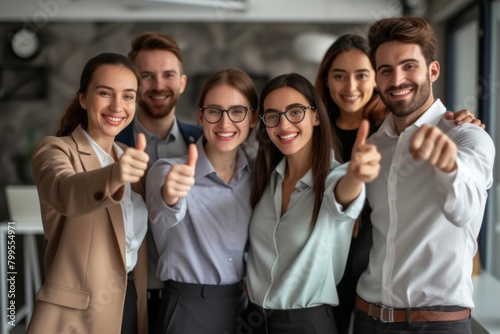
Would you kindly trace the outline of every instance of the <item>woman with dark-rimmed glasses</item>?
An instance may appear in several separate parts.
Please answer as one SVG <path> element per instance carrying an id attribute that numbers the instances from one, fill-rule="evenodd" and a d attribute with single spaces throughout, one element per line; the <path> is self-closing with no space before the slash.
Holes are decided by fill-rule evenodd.
<path id="1" fill-rule="evenodd" d="M 247 311 L 239 329 L 243 332 L 277 334 L 337 333 L 331 306 L 338 304 L 336 286 L 342 275 L 347 258 L 353 225 L 364 204 L 364 183 L 373 180 L 378 174 L 380 156 L 375 147 L 364 143 L 368 130 L 368 123 L 364 122 L 360 128 L 349 164 L 341 165 L 335 159 L 333 145 L 336 141 L 326 110 L 317 92 L 309 81 L 302 76 L 293 73 L 279 76 L 270 81 L 264 88 L 260 98 L 259 111 L 262 122 L 258 131 L 259 147 L 255 165 L 254 184 L 251 195 L 251 203 L 254 211 L 249 230 L 249 250 L 247 272 L 247 283 L 250 302 Z"/>
<path id="2" fill-rule="evenodd" d="M 158 276 L 166 283 L 156 333 L 233 333 L 246 300 L 242 285 L 242 279 L 245 273 L 244 253 L 248 235 L 248 226 L 252 212 L 248 198 L 251 190 L 252 176 L 250 162 L 242 146 L 246 142 L 251 130 L 257 123 L 257 104 L 258 98 L 253 82 L 246 73 L 238 69 L 226 69 L 211 75 L 203 89 L 199 103 L 198 120 L 204 130 L 204 134 L 196 143 L 190 145 L 187 157 L 159 160 L 152 166 L 147 178 L 147 203 L 152 229 L 159 255 Z"/>

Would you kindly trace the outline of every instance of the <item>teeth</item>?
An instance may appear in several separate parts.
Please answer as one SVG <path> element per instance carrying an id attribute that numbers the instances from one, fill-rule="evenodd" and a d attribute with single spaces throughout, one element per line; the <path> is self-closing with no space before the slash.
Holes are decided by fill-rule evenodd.
<path id="1" fill-rule="evenodd" d="M 227 138 L 231 137 L 235 135 L 235 132 L 232 132 L 228 133 L 217 133 L 217 135 L 223 137 Z"/>
<path id="2" fill-rule="evenodd" d="M 343 96 L 343 98 L 347 100 L 351 100 L 351 101 L 356 99 L 359 97 L 355 96 Z"/>
<path id="3" fill-rule="evenodd" d="M 290 135 L 279 136 L 280 139 L 285 140 L 290 140 L 298 136 L 298 134 L 288 134 Z"/>
<path id="4" fill-rule="evenodd" d="M 167 97 L 165 96 L 151 96 L 152 99 L 157 99 L 155 100 L 164 99 Z"/>
<path id="5" fill-rule="evenodd" d="M 405 90 L 404 90 L 396 92 L 392 92 L 391 94 L 397 96 L 401 96 L 409 93 L 412 91 L 409 89 Z"/>
<path id="6" fill-rule="evenodd" d="M 106 116 L 104 117 L 108 119 L 111 121 L 116 122 L 120 122 L 123 118 L 116 117 Z"/>

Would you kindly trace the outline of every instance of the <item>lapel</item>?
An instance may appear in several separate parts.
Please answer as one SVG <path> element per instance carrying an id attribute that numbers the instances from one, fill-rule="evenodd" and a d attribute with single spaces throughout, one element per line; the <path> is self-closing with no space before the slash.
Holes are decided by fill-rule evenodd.
<path id="1" fill-rule="evenodd" d="M 76 144 L 76 146 L 84 171 L 89 171 L 102 168 L 101 164 L 98 158 L 80 125 L 72 133 L 71 135 Z M 125 234 L 123 216 L 120 203 L 105 206 L 114 230 L 115 236 L 122 260 L 124 268 L 126 268 L 126 263 L 125 254 L 126 250 L 125 239 Z"/>

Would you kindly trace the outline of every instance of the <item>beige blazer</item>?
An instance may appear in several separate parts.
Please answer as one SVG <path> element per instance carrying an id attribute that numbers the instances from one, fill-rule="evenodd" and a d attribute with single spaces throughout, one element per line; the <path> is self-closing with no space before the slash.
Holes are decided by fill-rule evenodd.
<path id="1" fill-rule="evenodd" d="M 102 168 L 97 156 L 80 126 L 69 137 L 46 137 L 36 148 L 32 162 L 32 171 L 39 195 L 46 246 L 44 257 L 45 282 L 37 294 L 34 312 L 28 327 L 28 333 L 58 334 L 67 333 L 120 333 L 127 280 L 125 253 L 126 249 L 124 227 L 121 208 L 119 202 L 124 196 L 124 186 L 113 196 L 107 191 L 113 165 Z M 147 281 L 147 246 L 143 241 L 134 272 L 138 298 L 139 333 L 147 333 L 146 285 Z"/>

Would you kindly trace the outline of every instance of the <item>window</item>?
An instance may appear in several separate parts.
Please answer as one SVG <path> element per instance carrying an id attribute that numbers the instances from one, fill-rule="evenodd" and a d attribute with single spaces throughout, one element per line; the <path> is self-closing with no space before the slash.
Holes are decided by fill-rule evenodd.
<path id="1" fill-rule="evenodd" d="M 484 95 L 489 101 L 488 105 L 490 112 L 489 120 L 491 124 L 489 127 L 489 132 L 494 140 L 496 147 L 494 182 L 490 194 L 490 203 L 488 211 L 488 217 L 486 233 L 487 237 L 486 257 L 485 266 L 493 275 L 500 279 L 500 202 L 500 118 L 498 114 L 500 106 L 500 64 L 498 60 L 500 59 L 500 0 L 492 2 L 491 34 L 490 38 L 491 44 L 491 49 L 489 59 L 493 60 L 491 63 L 490 74 L 485 76 L 484 81 Z"/>

